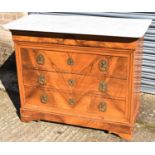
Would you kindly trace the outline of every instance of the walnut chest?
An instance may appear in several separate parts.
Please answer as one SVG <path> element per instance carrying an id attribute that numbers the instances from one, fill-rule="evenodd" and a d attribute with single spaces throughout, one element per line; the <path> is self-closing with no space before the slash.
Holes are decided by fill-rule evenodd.
<path id="1" fill-rule="evenodd" d="M 8 25 L 12 33 L 15 46 L 18 76 L 18 81 L 20 93 L 21 106 L 20 111 L 22 121 L 26 122 L 34 120 L 44 120 L 93 128 L 107 130 L 120 136 L 126 139 L 131 139 L 134 124 L 138 111 L 140 103 L 140 90 L 143 36 L 151 21 L 145 20 L 128 20 L 122 19 L 111 21 L 116 27 L 113 32 L 106 22 L 111 18 L 95 18 L 70 17 L 31 15 Z M 37 19 L 44 24 L 46 19 L 52 28 L 49 30 L 47 23 L 41 27 L 37 26 L 32 29 L 29 23 L 33 23 Z M 101 22 L 102 29 L 97 25 Z M 119 24 L 123 21 L 122 28 Z M 97 21 L 96 27 L 93 21 Z M 136 25 L 130 27 L 131 23 Z M 68 22 L 73 20 L 73 24 Z M 88 23 L 84 22 L 88 19 Z M 137 29 L 138 25 L 141 28 Z"/>

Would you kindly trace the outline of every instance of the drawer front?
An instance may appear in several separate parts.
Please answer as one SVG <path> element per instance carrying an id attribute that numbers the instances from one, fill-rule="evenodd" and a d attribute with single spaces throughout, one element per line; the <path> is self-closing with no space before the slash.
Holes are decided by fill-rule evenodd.
<path id="1" fill-rule="evenodd" d="M 38 69 L 52 71 L 58 72 L 77 73 L 75 74 L 89 75 L 102 76 L 106 75 L 110 77 L 125 79 L 127 78 L 128 59 L 127 57 L 117 56 L 103 55 L 105 54 L 101 55 L 87 54 L 81 53 L 72 53 L 66 50 L 65 52 L 50 51 L 21 48 L 21 54 L 23 66 L 25 68 Z"/>
<path id="2" fill-rule="evenodd" d="M 42 110 L 47 110 L 53 112 L 65 113 L 69 114 L 73 114 L 78 116 L 81 115 L 85 116 L 105 119 L 122 121 L 125 117 L 125 101 L 120 100 L 116 100 L 105 98 L 99 95 L 93 95 L 95 96 L 89 95 L 81 95 L 73 93 L 72 94 L 59 92 L 60 91 L 55 91 L 47 89 L 40 89 L 37 87 L 25 87 L 25 92 L 26 104 L 30 107 L 38 108 L 39 106 Z"/>
<path id="3" fill-rule="evenodd" d="M 93 76 L 88 76 L 72 74 L 68 74 L 52 72 L 42 71 L 36 70 L 24 69 L 23 72 L 24 85 L 32 86 L 36 86 L 47 87 L 54 90 L 59 90 L 64 92 L 68 92 L 72 93 L 77 92 L 81 94 L 99 94 L 110 97 L 111 98 L 125 99 L 127 91 L 127 80 L 123 80 L 114 78 L 110 78 L 105 76 L 101 77 Z"/>

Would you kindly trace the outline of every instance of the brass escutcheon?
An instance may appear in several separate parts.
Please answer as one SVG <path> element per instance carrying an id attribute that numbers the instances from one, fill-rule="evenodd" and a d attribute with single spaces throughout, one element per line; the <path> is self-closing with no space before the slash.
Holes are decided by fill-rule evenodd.
<path id="1" fill-rule="evenodd" d="M 102 101 L 102 102 L 99 103 L 98 107 L 101 112 L 105 112 L 107 109 L 107 104 L 106 103 Z"/>
<path id="2" fill-rule="evenodd" d="M 48 101 L 48 97 L 45 93 L 44 95 L 41 95 L 40 98 L 41 103 L 42 103 L 46 104 Z"/>
<path id="3" fill-rule="evenodd" d="M 77 82 L 73 79 L 69 79 L 68 82 L 69 87 L 70 86 L 74 86 L 76 83 Z"/>
<path id="4" fill-rule="evenodd" d="M 46 83 L 45 76 L 44 75 L 40 75 L 38 78 L 38 82 L 40 85 L 44 85 Z"/>
<path id="5" fill-rule="evenodd" d="M 107 90 L 107 86 L 105 82 L 104 81 L 100 81 L 99 84 L 99 91 L 104 92 Z"/>
<path id="6" fill-rule="evenodd" d="M 74 65 L 74 61 L 71 57 L 67 59 L 67 64 L 71 66 Z"/>
<path id="7" fill-rule="evenodd" d="M 42 65 L 45 63 L 45 60 L 43 55 L 42 54 L 38 54 L 36 58 L 36 60 L 37 64 Z"/>
<path id="8" fill-rule="evenodd" d="M 74 105 L 76 103 L 75 99 L 71 98 L 68 100 L 68 102 L 70 105 Z"/>
<path id="9" fill-rule="evenodd" d="M 99 70 L 102 71 L 106 71 L 108 67 L 108 62 L 105 60 L 100 60 L 99 65 Z"/>

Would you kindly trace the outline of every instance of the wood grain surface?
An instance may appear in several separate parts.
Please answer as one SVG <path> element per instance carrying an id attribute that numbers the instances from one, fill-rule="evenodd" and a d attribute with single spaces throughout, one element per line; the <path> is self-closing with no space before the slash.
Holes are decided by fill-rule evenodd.
<path id="1" fill-rule="evenodd" d="M 36 50 L 35 47 L 31 49 L 25 48 L 21 48 L 21 54 L 23 66 L 25 68 L 42 70 L 58 72 L 62 72 L 73 73 L 77 74 L 99 76 L 101 77 L 106 75 L 112 77 L 124 79 L 127 79 L 128 55 L 124 53 L 124 55 L 118 52 L 119 53 L 111 54 L 115 51 L 112 52 L 107 49 L 103 50 L 104 49 L 100 49 L 101 54 L 89 54 L 88 51 L 93 49 L 87 48 L 76 50 L 75 46 L 73 50 L 67 49 L 67 47 L 65 48 L 63 53 L 60 49 L 58 51 L 46 50 Z M 37 64 L 36 59 L 38 55 L 42 55 L 44 58 L 44 63 L 43 65 Z M 107 64 L 107 68 L 103 71 L 99 69 L 99 63 L 104 60 Z M 68 65 L 67 62 L 68 58 L 73 60 L 73 65 Z M 95 48 L 94 51 L 95 53 Z M 81 53 L 76 53 L 79 52 Z"/>
<path id="2" fill-rule="evenodd" d="M 77 35 L 49 34 L 12 31 L 15 44 L 18 78 L 21 102 L 21 120 L 26 122 L 34 120 L 44 120 L 82 126 L 106 130 L 110 132 L 115 133 L 124 138 L 131 140 L 134 124 L 140 103 L 139 97 L 140 93 L 141 66 L 143 38 L 139 39 L 126 38 L 104 37 Z"/>
<path id="3" fill-rule="evenodd" d="M 73 93 L 76 92 L 83 94 L 101 94 L 110 98 L 123 99 L 125 99 L 127 92 L 127 80 L 116 79 L 114 78 L 109 78 L 105 76 L 101 78 L 102 77 L 81 75 L 71 74 L 66 74 L 54 72 L 50 72 L 34 70 L 23 70 L 23 79 L 24 85 L 33 86 L 38 86 L 45 87 L 56 90 Z M 40 84 L 38 79 L 39 79 L 40 76 L 43 76 L 45 80 L 45 82 L 44 84 Z M 101 91 L 100 90 L 99 86 L 102 81 L 105 85 L 105 90 Z M 73 84 L 70 84 L 70 81 L 73 81 Z M 31 78 L 30 76 L 31 74 Z"/>

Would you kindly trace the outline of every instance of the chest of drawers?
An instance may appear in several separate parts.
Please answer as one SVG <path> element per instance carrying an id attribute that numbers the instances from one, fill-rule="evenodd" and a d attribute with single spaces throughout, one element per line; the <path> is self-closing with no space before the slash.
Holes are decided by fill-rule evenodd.
<path id="1" fill-rule="evenodd" d="M 27 122 L 34 120 L 44 120 L 93 128 L 107 130 L 110 132 L 115 133 L 126 139 L 131 139 L 134 124 L 140 103 L 140 85 L 141 77 L 142 49 L 143 37 L 140 38 L 103 36 L 79 34 L 56 33 L 42 32 L 35 32 L 16 30 L 11 29 L 15 46 L 16 56 L 21 105 L 20 112 L 22 121 Z"/>

